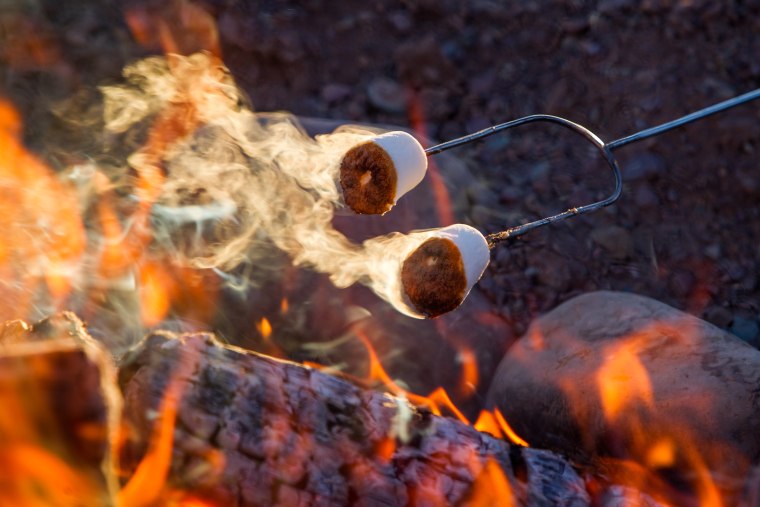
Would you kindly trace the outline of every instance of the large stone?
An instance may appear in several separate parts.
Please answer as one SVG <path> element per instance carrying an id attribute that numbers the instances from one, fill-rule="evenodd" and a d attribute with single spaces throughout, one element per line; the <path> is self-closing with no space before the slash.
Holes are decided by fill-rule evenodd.
<path id="1" fill-rule="evenodd" d="M 534 322 L 525 336 L 509 350 L 500 365 L 489 392 L 489 402 L 497 406 L 518 434 L 534 446 L 564 453 L 577 461 L 598 466 L 625 463 L 627 479 L 651 485 L 659 481 L 662 487 L 703 495 L 711 492 L 707 469 L 717 477 L 743 477 L 760 456 L 760 352 L 713 325 L 654 300 L 636 295 L 612 292 L 596 292 L 573 298 Z"/>

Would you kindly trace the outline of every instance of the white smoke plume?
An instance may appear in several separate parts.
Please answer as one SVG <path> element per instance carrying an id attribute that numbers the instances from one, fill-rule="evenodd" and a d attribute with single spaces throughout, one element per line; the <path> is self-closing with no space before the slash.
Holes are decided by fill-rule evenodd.
<path id="1" fill-rule="evenodd" d="M 139 201 L 150 201 L 150 226 L 155 248 L 166 249 L 180 261 L 192 266 L 230 271 L 246 263 L 255 271 L 270 268 L 273 247 L 286 253 L 294 264 L 326 273 L 337 287 L 345 287 L 358 282 L 369 286 L 403 313 L 413 313 L 401 299 L 399 268 L 406 255 L 429 236 L 430 232 L 388 235 L 355 245 L 331 226 L 335 210 L 342 207 L 337 174 L 341 158 L 348 149 L 376 134 L 354 127 L 340 129 L 328 135 L 309 137 L 290 114 L 255 114 L 220 62 L 206 53 L 187 57 L 171 56 L 147 58 L 128 67 L 124 73 L 126 84 L 102 88 L 106 131 L 116 138 L 139 128 L 148 132 L 146 141 L 127 158 L 135 179 L 133 196 Z"/>

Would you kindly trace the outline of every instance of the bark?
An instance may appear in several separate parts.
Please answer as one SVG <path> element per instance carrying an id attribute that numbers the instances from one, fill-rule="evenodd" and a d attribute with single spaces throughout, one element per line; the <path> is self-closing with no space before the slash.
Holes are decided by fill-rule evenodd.
<path id="1" fill-rule="evenodd" d="M 125 398 L 125 419 L 133 436 L 121 457 L 125 470 L 134 469 L 148 447 L 155 416 L 171 391 L 179 396 L 170 479 L 170 486 L 225 505 L 449 505 L 475 503 L 482 505 L 588 505 L 589 497 L 580 478 L 565 460 L 547 451 L 517 448 L 457 421 L 432 414 L 389 395 L 363 389 L 342 379 L 302 366 L 222 345 L 211 334 L 150 334 L 122 363 L 120 382 Z"/>

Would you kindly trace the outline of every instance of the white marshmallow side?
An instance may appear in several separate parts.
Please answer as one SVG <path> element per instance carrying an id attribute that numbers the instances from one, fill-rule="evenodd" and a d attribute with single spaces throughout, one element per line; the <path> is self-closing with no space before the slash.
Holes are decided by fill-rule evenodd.
<path id="1" fill-rule="evenodd" d="M 431 235 L 449 239 L 454 242 L 460 252 L 464 266 L 467 286 L 464 297 L 468 295 L 471 289 L 480 278 L 485 270 L 490 261 L 490 251 L 487 243 L 483 235 L 476 229 L 470 226 L 463 224 L 456 224 L 439 229 Z"/>
<path id="2" fill-rule="evenodd" d="M 394 164 L 397 175 L 397 183 L 394 204 L 406 193 L 410 191 L 421 182 L 425 175 L 427 167 L 427 157 L 421 144 L 411 135 L 402 131 L 392 131 L 370 139 L 387 152 Z"/>

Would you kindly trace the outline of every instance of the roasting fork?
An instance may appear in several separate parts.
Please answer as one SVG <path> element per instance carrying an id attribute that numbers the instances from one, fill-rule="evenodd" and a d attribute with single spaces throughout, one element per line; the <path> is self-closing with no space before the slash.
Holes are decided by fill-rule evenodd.
<path id="1" fill-rule="evenodd" d="M 530 123 L 545 122 L 561 125 L 583 136 L 596 147 L 612 171 L 615 182 L 613 192 L 608 197 L 596 202 L 571 208 L 563 212 L 501 231 L 487 235 L 486 240 L 491 249 L 497 244 L 522 235 L 537 228 L 572 217 L 591 212 L 610 205 L 618 200 L 622 191 L 622 179 L 619 166 L 613 151 L 624 146 L 652 137 L 756 99 L 760 97 L 760 88 L 754 90 L 678 118 L 607 143 L 587 128 L 581 125 L 561 117 L 543 114 L 530 115 L 486 128 L 477 132 L 430 147 L 425 150 L 426 155 L 430 156 L 486 138 L 509 129 Z"/>

